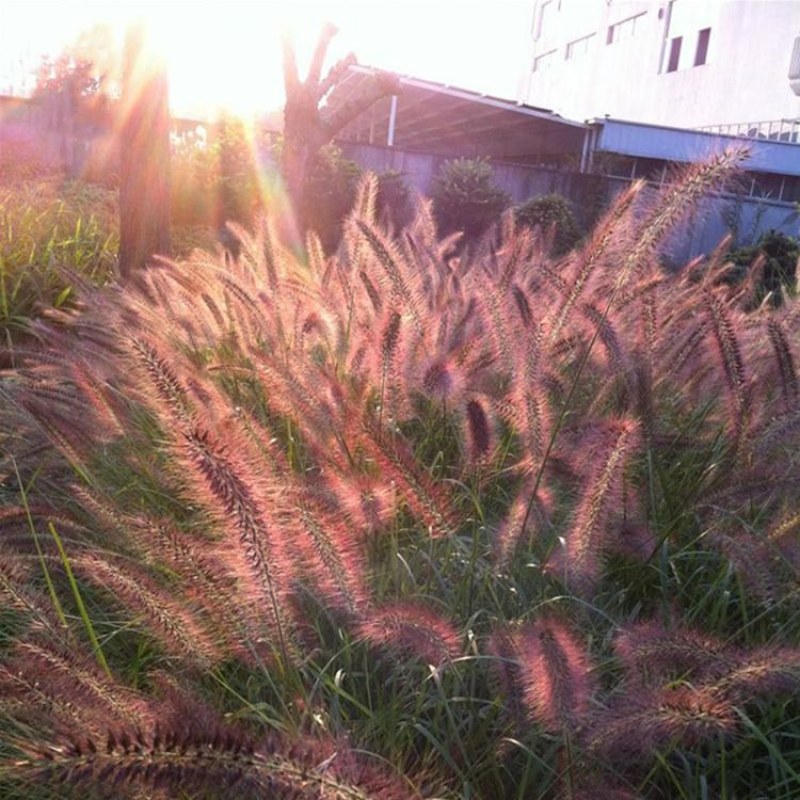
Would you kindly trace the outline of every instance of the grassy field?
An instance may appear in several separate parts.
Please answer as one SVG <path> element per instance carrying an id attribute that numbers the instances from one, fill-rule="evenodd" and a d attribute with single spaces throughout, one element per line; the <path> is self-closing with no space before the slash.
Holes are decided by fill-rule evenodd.
<path id="1" fill-rule="evenodd" d="M 800 320 L 796 299 L 750 311 L 749 290 L 722 283 L 722 255 L 669 275 L 659 267 L 658 245 L 700 197 L 729 176 L 736 158 L 725 156 L 693 168 L 643 204 L 638 183 L 620 197 L 579 249 L 555 259 L 547 250 L 548 237 L 516 227 L 511 214 L 479 244 L 453 259 L 453 239 L 440 241 L 427 204 L 403 233 L 387 232 L 375 219 L 375 182 L 364 181 L 337 254 L 327 258 L 313 235 L 301 256 L 281 244 L 274 219 L 241 236 L 237 261 L 207 253 L 152 267 L 124 288 L 106 280 L 113 243 L 96 211 L 74 213 L 87 189 L 79 187 L 54 218 L 76 243 L 58 251 L 48 217 L 21 216 L 4 240 L 15 251 L 63 252 L 66 265 L 88 277 L 73 304 L 64 284 L 32 283 L 20 318 L 42 301 L 59 312 L 36 316 L 37 347 L 17 349 L 1 380 L 3 414 L 0 513 L 0 794 L 5 798 L 121 797 L 454 798 L 485 800 L 783 799 L 800 797 L 800 668 L 797 343 Z"/>
<path id="2" fill-rule="evenodd" d="M 45 163 L 38 162 L 32 149 L 19 142 L 3 141 L 0 159 L 0 335 L 9 351 L 37 336 L 37 320 L 72 308 L 78 299 L 78 285 L 87 282 L 93 286 L 105 285 L 115 278 L 119 243 L 118 189 L 92 182 L 69 178 Z M 172 231 L 173 257 L 184 257 L 196 248 L 213 249 L 216 241 L 209 215 L 215 201 L 215 188 L 195 183 L 198 173 L 210 173 L 209 164 L 203 163 L 198 167 L 181 153 L 175 160 L 175 181 L 180 190 L 176 190 L 173 204 L 176 218 Z M 204 214 L 186 212 L 187 196 L 197 203 L 205 203 Z M 112 185 L 112 175 L 104 175 Z"/>
<path id="3" fill-rule="evenodd" d="M 61 309 L 73 299 L 68 271 L 73 271 L 95 283 L 103 283 L 113 274 L 118 241 L 115 229 L 116 201 L 114 192 L 56 177 L 39 177 L 26 180 L 0 182 L 0 325 L 7 343 L 27 332 L 29 323 L 47 309 Z"/>

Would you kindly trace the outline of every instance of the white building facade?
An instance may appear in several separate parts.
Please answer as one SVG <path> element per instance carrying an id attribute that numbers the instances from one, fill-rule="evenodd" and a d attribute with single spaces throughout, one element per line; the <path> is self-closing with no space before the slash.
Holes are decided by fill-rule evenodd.
<path id="1" fill-rule="evenodd" d="M 567 118 L 584 119 L 606 116 L 680 128 L 747 125 L 800 119 L 800 98 L 791 90 L 789 74 L 796 39 L 800 36 L 800 0 L 534 0 L 530 60 L 521 91 L 523 102 L 552 109 Z"/>

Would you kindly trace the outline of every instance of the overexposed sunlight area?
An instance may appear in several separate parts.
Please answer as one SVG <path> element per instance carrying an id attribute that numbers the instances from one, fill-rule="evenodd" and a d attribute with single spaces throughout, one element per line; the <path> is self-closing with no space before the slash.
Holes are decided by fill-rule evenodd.
<path id="1" fill-rule="evenodd" d="M 282 106 L 281 37 L 291 35 L 300 59 L 309 58 L 321 26 L 328 20 L 340 29 L 329 50 L 330 63 L 353 51 L 360 63 L 511 98 L 515 95 L 530 28 L 530 4 L 521 0 L 479 0 L 457 3 L 450 0 L 365 2 L 356 0 L 332 0 L 328 2 L 196 2 L 129 3 L 21 2 L 14 0 L 5 4 L 0 41 L 0 85 L 20 81 L 25 63 L 35 66 L 40 56 L 55 56 L 87 32 L 102 27 L 119 44 L 127 23 L 143 19 L 168 62 L 171 104 L 176 114 L 202 116 L 224 111 L 242 114 L 273 110 Z"/>

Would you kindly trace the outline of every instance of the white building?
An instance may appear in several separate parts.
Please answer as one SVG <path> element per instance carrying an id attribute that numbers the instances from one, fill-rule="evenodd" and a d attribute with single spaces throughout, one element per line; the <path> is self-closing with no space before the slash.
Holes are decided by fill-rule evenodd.
<path id="1" fill-rule="evenodd" d="M 681 128 L 747 124 L 800 118 L 800 99 L 790 88 L 789 73 L 795 39 L 800 36 L 800 0 L 534 0 L 529 68 L 523 80 L 522 100 L 532 105 L 549 108 L 570 119 L 584 119 L 607 116 Z"/>

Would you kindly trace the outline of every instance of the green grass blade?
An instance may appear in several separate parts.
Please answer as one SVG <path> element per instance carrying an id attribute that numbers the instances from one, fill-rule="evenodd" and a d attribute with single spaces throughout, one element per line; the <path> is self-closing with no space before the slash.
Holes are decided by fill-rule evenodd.
<path id="1" fill-rule="evenodd" d="M 55 589 L 55 586 L 40 544 L 28 501 L 27 493 L 18 470 L 16 460 L 12 459 L 23 506 L 25 510 L 27 521 L 37 553 L 49 594 L 56 614 L 60 623 L 64 628 L 68 627 L 66 616 Z"/>
<path id="2" fill-rule="evenodd" d="M 111 671 L 104 655 L 90 617 L 85 606 L 79 587 L 73 573 L 69 559 L 53 523 L 49 522 L 48 527 L 58 549 L 79 613 L 92 646 L 97 662 L 108 676 L 112 677 Z"/>

